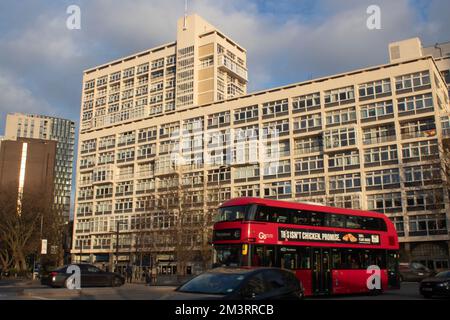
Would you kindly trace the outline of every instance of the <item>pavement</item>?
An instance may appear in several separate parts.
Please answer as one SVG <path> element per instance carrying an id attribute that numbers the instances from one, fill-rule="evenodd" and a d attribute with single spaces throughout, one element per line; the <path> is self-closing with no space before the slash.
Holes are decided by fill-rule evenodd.
<path id="1" fill-rule="evenodd" d="M 133 284 L 127 283 L 120 287 L 90 288 L 83 288 L 80 290 L 72 290 L 56 288 L 52 288 L 40 285 L 39 281 L 2 280 L 0 283 L 0 300 L 157 300 L 173 291 L 177 287 L 173 286 L 149 286 L 141 283 Z M 377 296 L 359 295 L 353 295 L 313 298 L 308 298 L 312 300 L 421 300 L 425 299 L 419 293 L 419 283 L 402 283 L 402 288 L 398 290 L 387 291 L 382 294 Z"/>

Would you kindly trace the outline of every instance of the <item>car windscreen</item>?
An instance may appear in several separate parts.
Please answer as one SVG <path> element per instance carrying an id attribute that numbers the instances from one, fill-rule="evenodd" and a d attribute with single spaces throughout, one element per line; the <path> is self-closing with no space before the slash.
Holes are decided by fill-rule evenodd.
<path id="1" fill-rule="evenodd" d="M 237 289 L 244 279 L 244 275 L 240 274 L 209 273 L 209 272 L 198 276 L 181 286 L 178 290 L 180 292 L 192 293 L 211 294 L 224 295 L 229 294 L 237 290 Z"/>
<path id="2" fill-rule="evenodd" d="M 445 272 L 441 272 L 436 275 L 437 278 L 450 278 L 450 271 L 443 271 Z"/>

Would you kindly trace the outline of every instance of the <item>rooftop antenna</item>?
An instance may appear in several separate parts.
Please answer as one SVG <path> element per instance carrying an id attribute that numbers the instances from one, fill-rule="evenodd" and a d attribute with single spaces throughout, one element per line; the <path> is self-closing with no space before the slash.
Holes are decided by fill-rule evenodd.
<path id="1" fill-rule="evenodd" d="M 187 16 L 188 4 L 188 0 L 185 0 L 185 4 L 184 17 L 184 21 L 183 30 L 186 30 L 187 28 Z"/>

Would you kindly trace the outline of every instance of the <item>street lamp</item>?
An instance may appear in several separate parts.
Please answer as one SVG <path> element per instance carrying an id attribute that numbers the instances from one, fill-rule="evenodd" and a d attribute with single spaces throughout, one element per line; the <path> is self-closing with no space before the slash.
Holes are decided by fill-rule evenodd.
<path id="1" fill-rule="evenodd" d="M 116 255 L 116 270 L 114 271 L 117 271 L 118 265 L 119 246 L 119 228 L 121 224 L 126 224 L 126 222 L 124 221 L 117 220 L 116 225 Z"/>

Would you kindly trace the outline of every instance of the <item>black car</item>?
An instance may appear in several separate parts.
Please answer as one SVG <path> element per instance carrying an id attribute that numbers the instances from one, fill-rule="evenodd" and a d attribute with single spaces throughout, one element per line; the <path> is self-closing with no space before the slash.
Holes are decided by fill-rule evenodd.
<path id="1" fill-rule="evenodd" d="M 445 271 L 439 273 L 433 277 L 427 278 L 420 282 L 420 293 L 426 298 L 430 298 L 434 296 L 445 296 L 450 297 L 450 269 L 449 271 Z"/>
<path id="2" fill-rule="evenodd" d="M 217 300 L 221 299 L 234 300 L 263 300 L 286 299 L 293 299 L 297 300 L 303 298 L 304 294 L 303 286 L 292 271 L 274 268 L 237 268 L 226 267 L 213 269 L 199 275 L 177 288 L 173 293 L 163 296 L 162 299 L 175 300 Z"/>
<path id="3" fill-rule="evenodd" d="M 435 273 L 428 268 L 422 264 L 417 262 L 413 262 L 409 263 L 400 263 L 399 266 L 400 279 L 403 283 L 403 281 L 414 282 L 419 282 L 423 280 L 424 279 L 431 277 L 435 275 Z"/>
<path id="4" fill-rule="evenodd" d="M 116 273 L 106 272 L 92 265 L 88 264 L 73 264 L 80 268 L 81 276 L 81 287 L 113 286 L 119 286 L 124 285 L 125 281 L 124 277 Z M 41 277 L 41 284 L 46 285 L 53 287 L 67 287 L 67 283 L 66 281 L 71 274 L 72 273 L 67 273 L 67 269 L 70 265 L 66 265 L 47 274 Z"/>

